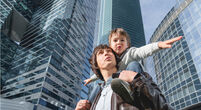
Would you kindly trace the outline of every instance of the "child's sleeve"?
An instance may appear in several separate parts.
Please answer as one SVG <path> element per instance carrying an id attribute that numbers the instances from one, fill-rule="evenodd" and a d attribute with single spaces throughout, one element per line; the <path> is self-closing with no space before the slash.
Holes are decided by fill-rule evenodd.
<path id="1" fill-rule="evenodd" d="M 129 49 L 130 52 L 129 53 L 130 57 L 134 60 L 139 60 L 147 57 L 152 55 L 161 49 L 158 47 L 158 42 L 155 43 L 152 43 L 141 47 L 139 48 L 131 47 L 130 51 Z"/>
<path id="2" fill-rule="evenodd" d="M 94 73 L 90 78 L 92 81 L 93 82 L 97 80 L 98 80 L 98 78 Z"/>

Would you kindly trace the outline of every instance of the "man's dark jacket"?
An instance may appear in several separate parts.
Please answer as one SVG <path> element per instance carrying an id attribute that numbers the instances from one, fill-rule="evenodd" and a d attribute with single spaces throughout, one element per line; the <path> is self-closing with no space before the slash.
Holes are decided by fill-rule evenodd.
<path id="1" fill-rule="evenodd" d="M 133 104 L 129 104 L 122 100 L 122 99 L 120 96 L 113 92 L 111 102 L 111 110 L 173 110 L 169 105 L 166 100 L 164 96 L 162 94 L 160 90 L 157 86 L 152 80 L 151 76 L 147 73 L 143 72 L 145 73 L 137 74 L 137 75 L 131 83 L 131 86 L 133 94 L 134 100 Z M 94 100 L 90 109 L 91 110 L 95 110 L 102 90 L 100 90 L 98 94 Z"/>

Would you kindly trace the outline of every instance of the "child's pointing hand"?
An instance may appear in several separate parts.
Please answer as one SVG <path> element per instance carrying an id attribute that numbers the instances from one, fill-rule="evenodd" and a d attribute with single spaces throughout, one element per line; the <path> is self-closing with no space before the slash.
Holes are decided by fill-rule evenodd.
<path id="1" fill-rule="evenodd" d="M 182 39 L 182 36 L 178 36 L 180 37 L 173 38 L 165 41 L 162 41 L 158 43 L 158 47 L 162 49 L 169 48 L 171 48 L 173 43 Z"/>

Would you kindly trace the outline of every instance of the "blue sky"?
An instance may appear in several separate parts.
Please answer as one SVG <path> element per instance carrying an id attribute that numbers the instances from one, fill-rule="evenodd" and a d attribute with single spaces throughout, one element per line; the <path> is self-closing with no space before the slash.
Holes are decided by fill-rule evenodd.
<path id="1" fill-rule="evenodd" d="M 165 16 L 174 5 L 175 5 L 176 1 L 177 0 L 140 0 L 142 15 L 144 27 L 145 34 L 146 40 L 147 43 L 149 40 L 149 39 L 157 27 L 163 19 Z"/>

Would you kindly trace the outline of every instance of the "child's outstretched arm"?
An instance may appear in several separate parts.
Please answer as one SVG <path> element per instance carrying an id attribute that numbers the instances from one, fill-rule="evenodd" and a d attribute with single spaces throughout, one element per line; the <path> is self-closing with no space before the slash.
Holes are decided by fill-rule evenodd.
<path id="1" fill-rule="evenodd" d="M 91 77 L 83 81 L 85 82 L 84 86 L 85 86 L 90 83 L 97 80 L 98 78 L 94 73 Z"/>
<path id="2" fill-rule="evenodd" d="M 129 56 L 127 56 L 127 60 L 131 57 L 132 60 L 139 60 L 147 57 L 153 55 L 151 54 L 155 53 L 161 49 L 171 48 L 173 43 L 182 39 L 182 36 L 178 36 L 180 37 L 173 38 L 165 41 L 162 41 L 146 45 L 139 48 L 131 47 Z"/>

